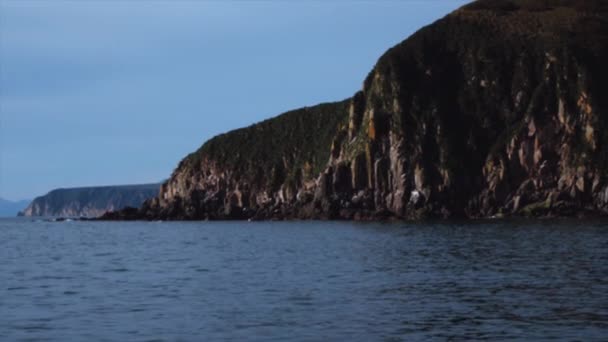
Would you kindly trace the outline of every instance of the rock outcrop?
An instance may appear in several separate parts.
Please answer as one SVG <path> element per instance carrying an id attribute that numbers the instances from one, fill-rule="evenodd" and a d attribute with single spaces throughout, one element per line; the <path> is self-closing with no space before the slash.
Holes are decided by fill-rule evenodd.
<path id="1" fill-rule="evenodd" d="M 533 216 L 565 216 L 608 213 L 608 98 L 604 93 L 608 86 L 608 1 L 516 0 L 509 1 L 481 0 L 465 6 L 418 32 L 383 55 L 365 80 L 362 90 L 346 101 L 297 110 L 253 126 L 216 137 L 183 160 L 157 196 L 129 214 L 112 213 L 105 218 L 169 219 L 255 219 L 294 218 L 363 219 L 393 217 L 406 219 L 464 217 L 472 218 L 516 215 Z"/>
<path id="2" fill-rule="evenodd" d="M 145 200 L 152 198 L 157 195 L 161 184 L 145 184 L 141 185 L 109 186 L 60 189 L 53 190 L 46 195 L 35 198 L 24 211 L 20 214 L 24 216 L 38 216 L 51 217 L 55 216 L 64 217 L 97 217 L 109 211 L 113 211 L 120 210 L 126 207 L 138 207 L 142 205 Z"/>

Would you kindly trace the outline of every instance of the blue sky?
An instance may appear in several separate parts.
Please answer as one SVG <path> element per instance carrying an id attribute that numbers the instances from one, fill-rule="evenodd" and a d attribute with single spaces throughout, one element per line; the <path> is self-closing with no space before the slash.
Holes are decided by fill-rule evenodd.
<path id="1" fill-rule="evenodd" d="M 106 0 L 100 1 L 0 0 L 0 197 L 14 200 L 34 197 L 60 187 L 156 182 L 167 178 L 180 160 L 214 135 L 271 117 L 290 109 L 348 98 L 360 88 L 364 78 L 382 53 L 423 26 L 429 24 L 467 2 L 454 0 L 394 1 L 206 1 Z"/>

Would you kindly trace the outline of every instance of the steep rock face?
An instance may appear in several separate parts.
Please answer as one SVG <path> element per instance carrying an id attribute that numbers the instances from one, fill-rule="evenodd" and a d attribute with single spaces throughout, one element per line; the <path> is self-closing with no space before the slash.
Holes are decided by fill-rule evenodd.
<path id="1" fill-rule="evenodd" d="M 421 30 L 383 55 L 365 81 L 363 89 L 346 102 L 292 112 L 290 121 L 281 117 L 215 138 L 184 160 L 161 190 L 159 197 L 146 203 L 132 218 L 200 219 L 205 218 L 370 218 L 391 216 L 402 218 L 442 217 L 489 217 L 499 215 L 573 215 L 608 212 L 608 163 L 607 98 L 603 94 L 608 76 L 608 5 L 605 1 L 533 0 L 494 1 L 476 1 Z M 326 113 L 311 119 L 310 110 Z M 285 134 L 285 126 L 299 134 Z"/>
<path id="2" fill-rule="evenodd" d="M 316 187 L 316 176 L 325 166 L 331 152 L 329 146 L 339 130 L 344 129 L 347 123 L 347 100 L 299 109 L 249 127 L 218 136 L 205 143 L 200 149 L 183 160 L 166 183 L 162 185 L 159 196 L 145 204 L 142 211 L 147 218 L 178 219 L 196 219 L 245 218 L 264 208 L 294 202 L 311 197 Z"/>
<path id="3" fill-rule="evenodd" d="M 388 51 L 366 79 L 363 91 L 354 98 L 351 105 L 350 122 L 363 122 L 349 126 L 349 140 L 342 145 L 339 157 L 329 162 L 333 168 L 341 164 L 351 164 L 358 158 L 366 158 L 361 172 L 369 175 L 367 184 L 336 195 L 347 199 L 359 190 L 374 193 L 374 207 L 406 218 L 463 216 L 486 217 L 498 214 L 559 215 L 606 209 L 606 178 L 607 162 L 606 103 L 602 94 L 608 73 L 605 65 L 608 43 L 607 6 L 605 2 L 545 1 L 478 1 L 421 30 L 409 39 Z"/>
<path id="4" fill-rule="evenodd" d="M 145 200 L 153 197 L 158 194 L 159 184 L 146 184 L 142 185 L 112 186 L 59 189 L 54 190 L 43 196 L 38 197 L 32 201 L 22 214 L 25 216 L 51 216 L 74 217 L 97 217 L 109 211 L 121 210 L 126 207 L 140 207 Z"/>

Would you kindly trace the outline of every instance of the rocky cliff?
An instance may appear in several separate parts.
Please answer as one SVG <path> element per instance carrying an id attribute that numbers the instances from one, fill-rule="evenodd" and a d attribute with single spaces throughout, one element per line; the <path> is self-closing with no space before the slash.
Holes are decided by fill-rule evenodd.
<path id="1" fill-rule="evenodd" d="M 105 216 L 124 219 L 327 218 L 359 219 L 386 217 L 413 219 L 429 217 L 558 216 L 608 213 L 608 98 L 604 93 L 608 86 L 608 1 L 526 0 L 498 1 L 484 0 L 471 3 L 416 33 L 384 54 L 365 80 L 362 90 L 346 101 L 297 110 L 259 124 L 215 137 L 182 161 L 156 197 L 141 207 Z"/>
<path id="2" fill-rule="evenodd" d="M 145 184 L 143 185 L 109 186 L 60 189 L 53 190 L 46 195 L 35 198 L 24 211 L 19 214 L 26 216 L 39 216 L 86 217 L 97 217 L 109 211 L 114 211 L 122 209 L 126 207 L 136 207 L 141 206 L 144 201 L 157 195 L 160 184 Z"/>

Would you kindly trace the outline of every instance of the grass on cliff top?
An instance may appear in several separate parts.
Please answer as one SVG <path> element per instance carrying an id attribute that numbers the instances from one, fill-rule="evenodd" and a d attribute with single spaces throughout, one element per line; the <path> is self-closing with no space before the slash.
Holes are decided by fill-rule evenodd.
<path id="1" fill-rule="evenodd" d="M 201 162 L 205 159 L 214 160 L 220 167 L 232 169 L 240 176 L 246 178 L 266 178 L 280 168 L 285 177 L 300 168 L 306 163 L 311 164 L 314 175 L 320 172 L 328 161 L 332 140 L 341 125 L 345 125 L 348 119 L 348 99 L 340 102 L 320 104 L 312 107 L 306 107 L 288 112 L 245 128 L 238 129 L 215 137 L 206 142 L 201 148 L 184 159 L 179 166 L 197 169 L 201 167 Z"/>

